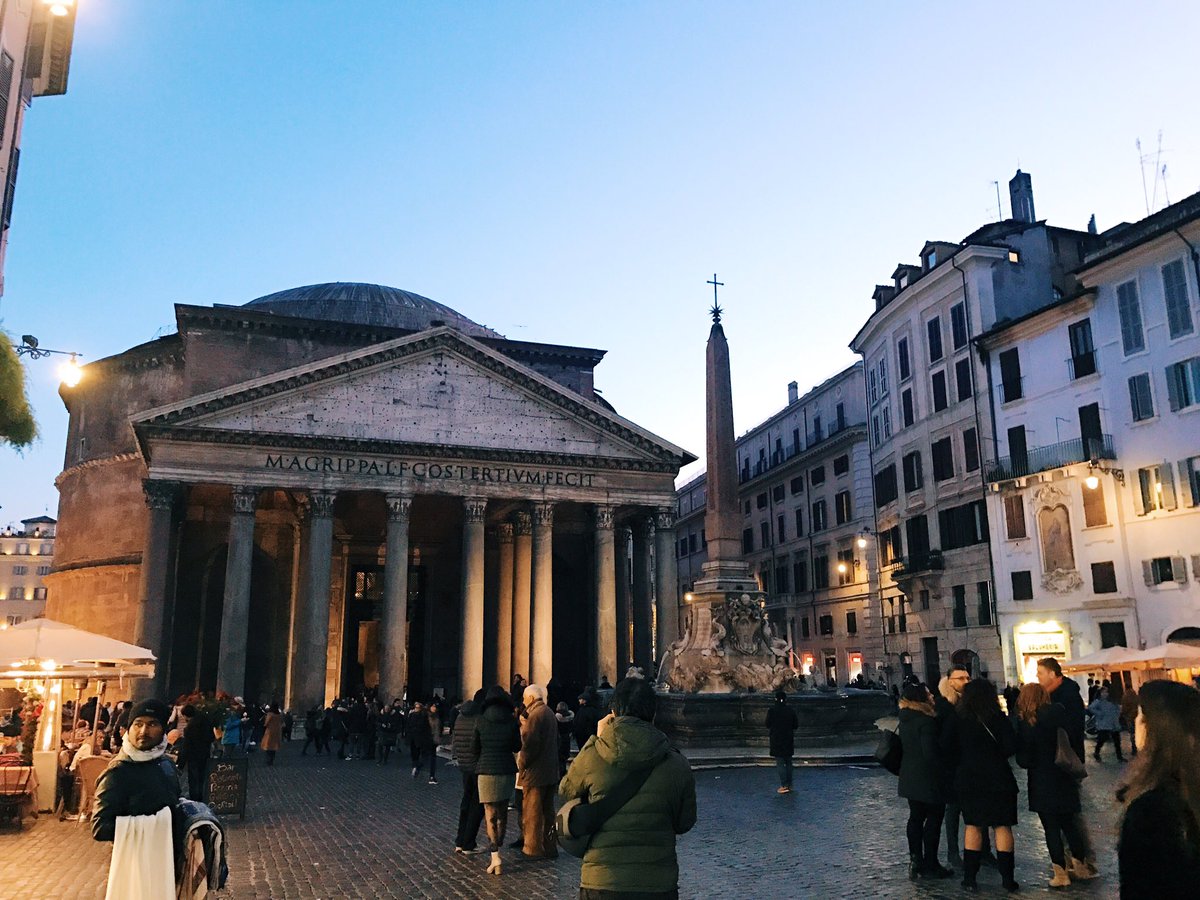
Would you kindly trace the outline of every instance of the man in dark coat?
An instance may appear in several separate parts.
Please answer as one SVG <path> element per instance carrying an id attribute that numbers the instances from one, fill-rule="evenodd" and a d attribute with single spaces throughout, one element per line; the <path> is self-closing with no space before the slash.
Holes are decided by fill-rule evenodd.
<path id="1" fill-rule="evenodd" d="M 581 750 L 589 738 L 596 735 L 598 723 L 602 717 L 599 698 L 595 691 L 589 688 L 578 697 L 579 705 L 572 723 L 572 729 L 577 748 Z"/>
<path id="2" fill-rule="evenodd" d="M 518 782 L 522 790 L 522 834 L 524 839 L 523 854 L 531 858 L 557 858 L 557 842 L 555 828 L 554 790 L 559 778 L 557 747 L 557 723 L 553 712 L 546 704 L 547 694 L 543 685 L 532 684 L 525 688 L 524 697 L 527 715 L 521 722 L 522 749 L 518 755 Z"/>
<path id="3" fill-rule="evenodd" d="M 476 766 L 478 755 L 474 746 L 474 737 L 476 722 L 481 713 L 486 692 L 480 688 L 471 700 L 464 702 L 459 709 L 452 731 L 452 753 L 457 762 L 462 780 L 463 791 L 459 813 L 454 852 L 473 854 L 477 852 L 477 837 L 484 813 L 483 807 L 479 800 Z"/>
<path id="4" fill-rule="evenodd" d="M 777 794 L 787 794 L 792 792 L 794 743 L 794 732 L 798 728 L 799 720 L 795 711 L 787 705 L 787 693 L 781 689 L 775 692 L 775 703 L 767 713 L 766 724 L 769 734 L 770 754 L 775 760 L 780 782 Z"/>
<path id="5" fill-rule="evenodd" d="M 188 703 L 181 711 L 187 722 L 183 731 L 177 765 L 187 770 L 189 789 L 189 798 L 195 801 L 203 801 L 204 782 L 214 736 L 213 727 L 204 714 Z"/>
<path id="6" fill-rule="evenodd" d="M 1086 759 L 1084 738 L 1085 722 L 1085 709 L 1079 686 L 1073 679 L 1064 678 L 1059 661 L 1051 656 L 1037 661 L 1037 678 L 1042 687 L 1049 693 L 1051 703 L 1058 704 L 1064 709 L 1063 726 L 1070 744 L 1082 764 Z M 1094 845 L 1082 813 L 1076 813 L 1072 823 L 1085 846 L 1083 859 L 1068 858 L 1069 875 L 1077 880 L 1090 880 L 1098 876 L 1094 855 Z"/>

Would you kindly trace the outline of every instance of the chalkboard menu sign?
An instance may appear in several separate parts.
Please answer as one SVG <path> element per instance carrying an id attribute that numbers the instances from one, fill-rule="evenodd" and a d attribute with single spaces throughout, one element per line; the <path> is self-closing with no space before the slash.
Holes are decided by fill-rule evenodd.
<path id="1" fill-rule="evenodd" d="M 244 820 L 248 775 L 248 757 L 213 760 L 208 783 L 208 804 L 214 813 L 221 817 L 231 816 L 235 814 Z"/>

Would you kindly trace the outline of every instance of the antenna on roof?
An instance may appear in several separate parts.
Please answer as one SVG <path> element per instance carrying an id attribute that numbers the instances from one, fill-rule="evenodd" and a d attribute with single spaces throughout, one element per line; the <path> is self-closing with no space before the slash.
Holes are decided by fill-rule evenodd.
<path id="1" fill-rule="evenodd" d="M 1139 167 L 1142 179 L 1145 208 L 1147 217 L 1150 213 L 1150 206 L 1148 190 L 1146 183 L 1145 170 L 1146 156 L 1142 154 L 1140 138 L 1135 140 L 1135 146 L 1138 152 L 1139 158 Z"/>
<path id="2" fill-rule="evenodd" d="M 1164 198 L 1166 207 L 1170 205 L 1169 195 L 1167 185 L 1167 166 L 1164 162 L 1161 169 L 1161 173 L 1164 190 Z"/>
<path id="3" fill-rule="evenodd" d="M 997 221 L 1003 221 L 1003 212 L 1000 189 L 998 180 L 991 182 L 995 187 L 997 199 Z"/>
<path id="4" fill-rule="evenodd" d="M 1155 177 L 1152 190 L 1151 205 L 1153 208 L 1157 208 L 1157 193 L 1159 178 L 1159 167 L 1161 162 L 1162 148 L 1162 131 L 1160 128 L 1158 135 L 1157 147 L 1154 164 Z"/>

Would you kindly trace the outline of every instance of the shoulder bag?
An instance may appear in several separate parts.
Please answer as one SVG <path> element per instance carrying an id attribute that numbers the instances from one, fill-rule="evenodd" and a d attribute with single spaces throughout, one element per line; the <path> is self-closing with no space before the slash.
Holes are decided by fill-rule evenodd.
<path id="1" fill-rule="evenodd" d="M 876 761 L 886 770 L 894 775 L 899 775 L 903 756 L 903 745 L 897 733 L 884 729 L 874 753 Z"/>
<path id="2" fill-rule="evenodd" d="M 1072 747 L 1067 733 L 1064 728 L 1057 728 L 1056 743 L 1055 766 L 1061 771 L 1070 776 L 1077 781 L 1087 777 L 1086 767 Z"/>
<path id="3" fill-rule="evenodd" d="M 557 812 L 555 821 L 559 846 L 570 855 L 581 859 L 586 853 L 592 838 L 602 827 L 605 822 L 637 794 L 651 773 L 657 766 L 651 765 L 628 776 L 601 800 L 592 803 L 580 797 L 566 802 Z"/>

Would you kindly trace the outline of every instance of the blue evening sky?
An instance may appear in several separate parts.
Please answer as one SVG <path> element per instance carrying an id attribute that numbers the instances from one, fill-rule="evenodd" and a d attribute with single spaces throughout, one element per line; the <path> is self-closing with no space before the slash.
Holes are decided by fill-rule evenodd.
<path id="1" fill-rule="evenodd" d="M 97 359 L 174 329 L 173 303 L 240 303 L 286 287 L 335 280 L 379 282 L 425 294 L 513 338 L 606 348 L 596 383 L 621 414 L 702 456 L 704 450 L 704 354 L 713 271 L 719 272 L 731 346 L 737 429 L 743 432 L 785 404 L 787 381 L 806 390 L 854 360 L 846 345 L 871 309 L 870 291 L 930 239 L 957 240 L 997 215 L 994 180 L 1004 187 L 1018 165 L 1032 174 L 1038 216 L 1081 229 L 1094 211 L 1101 229 L 1146 212 L 1134 139 L 1153 152 L 1161 128 L 1171 200 L 1200 188 L 1200 130 L 1193 70 L 1200 6 L 1189 3 L 472 2 L 462 3 L 81 0 L 67 95 L 36 100 L 28 112 L 0 317 L 6 330 Z M 43 435 L 24 455 L 0 447 L 0 524 L 55 510 L 67 421 L 50 362 L 30 363 L 30 393 Z"/>

